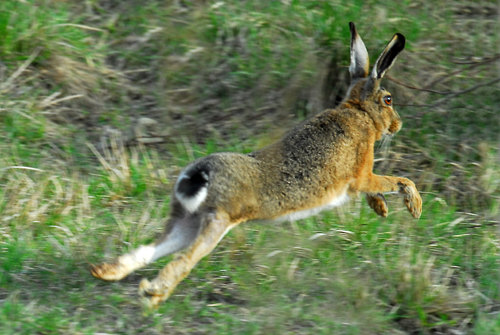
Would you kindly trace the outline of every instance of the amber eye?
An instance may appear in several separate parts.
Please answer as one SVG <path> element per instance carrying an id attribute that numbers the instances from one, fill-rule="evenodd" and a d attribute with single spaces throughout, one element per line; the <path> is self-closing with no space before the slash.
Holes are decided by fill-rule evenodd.
<path id="1" fill-rule="evenodd" d="M 386 105 L 391 105 L 392 103 L 392 97 L 390 96 L 386 96 L 383 98 L 383 102 L 384 101 Z"/>

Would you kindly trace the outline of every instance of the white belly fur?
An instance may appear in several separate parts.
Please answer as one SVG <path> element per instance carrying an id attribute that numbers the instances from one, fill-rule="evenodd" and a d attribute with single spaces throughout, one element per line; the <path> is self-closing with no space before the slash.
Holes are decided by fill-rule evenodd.
<path id="1" fill-rule="evenodd" d="M 331 201 L 325 205 L 305 210 L 298 211 L 287 214 L 276 219 L 278 221 L 293 221 L 303 219 L 317 214 L 322 211 L 334 208 L 342 205 L 346 203 L 350 198 L 347 194 L 347 192 L 344 192 L 336 197 Z"/>

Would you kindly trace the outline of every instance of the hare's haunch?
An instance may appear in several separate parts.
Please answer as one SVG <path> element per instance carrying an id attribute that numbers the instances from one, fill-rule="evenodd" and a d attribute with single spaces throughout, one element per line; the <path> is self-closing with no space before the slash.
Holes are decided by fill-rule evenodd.
<path id="1" fill-rule="evenodd" d="M 397 191 L 403 196 L 404 203 L 413 217 L 419 218 L 422 210 L 422 200 L 413 182 L 405 178 L 375 175 L 372 171 L 374 159 L 374 144 L 385 135 L 396 134 L 401 128 L 402 122 L 394 107 L 390 93 L 380 86 L 381 80 L 405 45 L 405 37 L 399 33 L 394 36 L 379 57 L 370 74 L 368 53 L 354 26 L 351 22 L 351 63 L 349 69 L 351 76 L 351 84 L 346 97 L 336 109 L 326 110 L 294 128 L 276 143 L 247 155 L 234 153 L 217 153 L 200 159 L 187 166 L 176 182 L 171 200 L 171 212 L 162 237 L 154 244 L 141 247 L 116 259 L 113 263 L 93 266 L 91 270 L 95 277 L 106 280 L 120 280 L 132 272 L 162 257 L 182 250 L 181 254 L 166 266 L 153 281 L 142 280 L 139 293 L 153 306 L 167 299 L 179 282 L 186 277 L 199 260 L 211 252 L 230 229 L 243 222 L 251 220 L 296 220 L 342 204 L 361 193 L 365 193 L 369 206 L 379 215 L 385 217 L 389 211 L 383 193 Z"/>

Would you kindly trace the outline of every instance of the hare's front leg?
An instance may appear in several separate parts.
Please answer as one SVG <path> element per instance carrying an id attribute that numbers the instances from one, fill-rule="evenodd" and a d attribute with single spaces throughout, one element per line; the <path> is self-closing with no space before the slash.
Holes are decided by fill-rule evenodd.
<path id="1" fill-rule="evenodd" d="M 220 215 L 208 214 L 201 223 L 202 225 L 200 233 L 190 246 L 160 271 L 159 276 L 150 282 L 146 279 L 142 279 L 139 289 L 139 294 L 145 298 L 145 301 L 149 307 L 155 307 L 161 302 L 167 299 L 179 283 L 189 274 L 192 269 L 202 258 L 210 253 L 224 236 L 235 224 L 231 224 L 229 220 Z"/>
<path id="2" fill-rule="evenodd" d="M 375 194 L 371 194 L 367 193 L 366 195 L 366 199 L 370 207 L 379 215 L 383 217 L 387 217 L 388 213 L 388 208 L 386 200 L 383 194 L 379 193 Z"/>
<path id="3" fill-rule="evenodd" d="M 382 176 L 372 174 L 359 186 L 358 191 L 365 193 L 367 193 L 367 199 L 369 204 L 379 215 L 384 216 L 384 210 L 387 211 L 387 205 L 381 203 L 386 201 L 381 193 L 397 191 L 403 196 L 404 202 L 410 213 L 416 218 L 420 217 L 422 210 L 422 199 L 414 183 L 409 179 L 400 177 Z"/>

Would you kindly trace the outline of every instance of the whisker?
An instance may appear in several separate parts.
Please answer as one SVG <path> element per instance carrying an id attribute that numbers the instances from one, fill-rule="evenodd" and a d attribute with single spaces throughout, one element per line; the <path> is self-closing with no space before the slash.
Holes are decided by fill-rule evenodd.
<path id="1" fill-rule="evenodd" d="M 385 156 L 388 154 L 388 149 L 389 149 L 392 138 L 392 135 L 383 135 L 383 136 L 380 142 L 380 146 L 379 147 L 384 157 Z"/>

